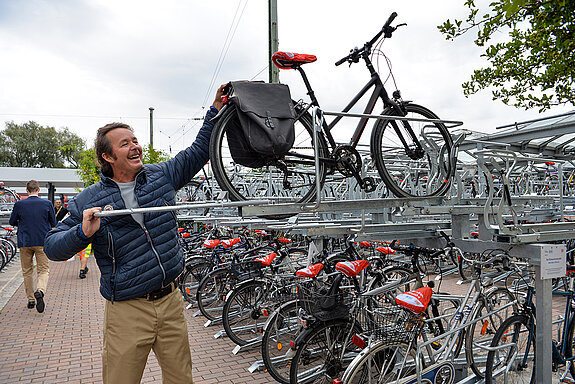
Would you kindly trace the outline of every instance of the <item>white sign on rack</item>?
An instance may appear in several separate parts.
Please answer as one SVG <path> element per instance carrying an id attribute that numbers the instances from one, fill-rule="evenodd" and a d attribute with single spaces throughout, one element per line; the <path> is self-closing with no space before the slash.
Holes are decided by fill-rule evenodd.
<path id="1" fill-rule="evenodd" d="M 558 245 L 548 244 L 541 246 L 541 278 L 544 279 L 559 278 L 565 276 L 566 272 L 566 250 L 564 245 Z"/>

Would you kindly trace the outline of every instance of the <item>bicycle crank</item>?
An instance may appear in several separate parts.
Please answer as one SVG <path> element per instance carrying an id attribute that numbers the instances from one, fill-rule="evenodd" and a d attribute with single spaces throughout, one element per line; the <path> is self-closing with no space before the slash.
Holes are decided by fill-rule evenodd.
<path id="1" fill-rule="evenodd" d="M 354 147 L 348 145 L 344 145 L 336 148 L 333 155 L 335 159 L 337 170 L 343 175 L 349 177 L 355 177 L 360 187 L 367 192 L 373 192 L 376 188 L 375 178 L 369 177 L 361 178 L 361 172 L 362 162 L 360 154 Z"/>

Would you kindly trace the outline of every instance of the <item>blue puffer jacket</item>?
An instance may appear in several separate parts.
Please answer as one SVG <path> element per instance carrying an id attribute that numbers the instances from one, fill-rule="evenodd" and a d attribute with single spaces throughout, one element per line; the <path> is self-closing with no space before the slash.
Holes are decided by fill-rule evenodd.
<path id="1" fill-rule="evenodd" d="M 46 235 L 45 251 L 49 259 L 57 261 L 65 261 L 83 249 L 91 242 L 95 257 L 101 272 L 100 293 L 109 301 L 119 301 L 143 296 L 166 285 L 175 279 L 183 271 L 184 257 L 177 241 L 177 221 L 174 212 L 150 212 L 144 214 L 144 229 L 129 215 L 102 217 L 100 229 L 87 241 L 80 231 L 83 210 L 93 207 L 102 207 L 102 209 L 126 209 L 117 184 L 108 177 L 102 176 L 101 181 L 87 188 L 70 201 L 68 205 L 70 216 L 61 222 Z M 212 108 L 206 115 L 204 124 L 194 143 L 171 159 L 162 163 L 145 165 L 136 177 L 135 195 L 140 208 L 174 205 L 176 191 L 181 188 L 204 166 L 208 159 L 208 146 L 213 123 L 210 121 L 216 113 Z"/>

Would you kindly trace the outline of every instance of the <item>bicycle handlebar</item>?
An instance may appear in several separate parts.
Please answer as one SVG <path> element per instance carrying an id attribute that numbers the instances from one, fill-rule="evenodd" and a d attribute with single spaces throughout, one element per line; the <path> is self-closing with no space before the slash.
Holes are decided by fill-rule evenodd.
<path id="1" fill-rule="evenodd" d="M 383 33 L 386 38 L 391 37 L 393 32 L 397 29 L 397 26 L 392 28 L 391 24 L 398 15 L 396 12 L 392 12 L 382 28 L 370 41 L 366 43 L 362 49 L 354 48 L 351 53 L 336 62 L 335 65 L 338 66 L 348 61 L 351 63 L 359 61 L 359 53 L 370 50 L 374 43 L 380 38 Z M 400 25 L 405 25 L 404 23 Z"/>
<path id="2" fill-rule="evenodd" d="M 424 255 L 433 258 L 445 252 L 443 249 L 427 248 L 423 247 L 419 247 L 412 244 L 408 245 L 402 245 L 396 244 L 396 241 L 394 241 L 390 244 L 390 248 L 399 251 L 407 253 L 415 253 L 419 255 Z"/>

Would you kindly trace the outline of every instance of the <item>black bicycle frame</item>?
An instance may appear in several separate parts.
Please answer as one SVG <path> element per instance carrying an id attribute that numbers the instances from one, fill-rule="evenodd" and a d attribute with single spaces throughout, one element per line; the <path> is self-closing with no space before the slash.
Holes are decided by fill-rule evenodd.
<path id="1" fill-rule="evenodd" d="M 369 56 L 369 52 L 364 52 L 361 57 L 365 62 L 371 76 L 370 80 L 363 87 L 343 109 L 341 113 L 347 113 L 366 95 L 370 88 L 374 87 L 373 91 L 365 108 L 363 114 L 372 114 L 378 99 L 381 99 L 385 107 L 391 107 L 400 115 L 404 115 L 405 113 L 399 104 L 390 98 L 377 71 L 374 68 Z M 349 142 L 349 145 L 356 148 L 368 122 L 368 118 L 362 117 L 359 122 Z M 307 93 L 311 100 L 310 106 L 304 112 L 312 106 L 320 107 L 317 99 L 309 81 L 304 71 L 301 66 L 295 67 L 301 75 L 307 90 Z M 331 131 L 335 126 L 344 116 L 337 116 L 334 120 L 330 122 L 323 131 L 332 149 L 336 149 L 337 145 L 331 133 Z M 420 146 L 418 141 L 414 133 L 409 124 L 405 124 L 406 130 L 418 147 Z M 407 151 L 409 150 L 409 146 L 405 141 L 396 124 L 392 124 Z"/>

